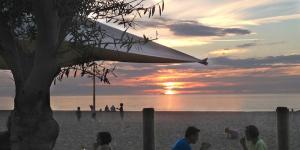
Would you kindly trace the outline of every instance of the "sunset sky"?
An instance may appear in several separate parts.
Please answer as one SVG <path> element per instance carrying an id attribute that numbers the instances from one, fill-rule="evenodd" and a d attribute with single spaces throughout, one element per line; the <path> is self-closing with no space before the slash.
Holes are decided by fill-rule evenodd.
<path id="1" fill-rule="evenodd" d="M 117 67 L 116 73 L 118 77 L 110 77 L 112 85 L 97 84 L 97 93 L 103 95 L 126 94 L 232 94 L 255 93 L 300 93 L 300 0 L 261 0 L 257 1 L 249 0 L 216 0 L 212 1 L 206 0 L 165 0 L 165 11 L 161 17 L 157 16 L 151 19 L 144 18 L 139 20 L 136 29 L 131 29 L 130 32 L 139 35 L 145 34 L 151 36 L 155 35 L 157 30 L 159 36 L 158 43 L 168 46 L 199 58 L 209 58 L 209 65 L 205 66 L 198 64 L 139 64 L 127 63 L 107 62 L 107 64 L 114 63 Z M 82 78 L 71 78 L 63 81 L 52 87 L 52 95 L 90 95 L 91 91 L 92 83 L 90 79 Z M 0 76 L 0 96 L 12 96 L 14 92 L 14 86 L 8 71 L 1 71 Z M 151 4 L 159 1 L 147 1 Z"/>

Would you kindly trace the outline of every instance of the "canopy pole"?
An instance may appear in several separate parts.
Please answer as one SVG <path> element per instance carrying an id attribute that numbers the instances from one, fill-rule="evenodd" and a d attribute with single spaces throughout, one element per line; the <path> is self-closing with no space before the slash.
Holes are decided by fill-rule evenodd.
<path id="1" fill-rule="evenodd" d="M 96 108 L 96 104 L 95 91 L 95 64 L 93 67 L 93 112 L 95 112 Z"/>

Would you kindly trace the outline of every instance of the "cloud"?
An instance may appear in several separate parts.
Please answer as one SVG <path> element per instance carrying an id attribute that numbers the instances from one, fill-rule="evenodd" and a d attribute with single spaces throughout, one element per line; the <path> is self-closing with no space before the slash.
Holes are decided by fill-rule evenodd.
<path id="1" fill-rule="evenodd" d="M 248 34 L 252 33 L 248 30 L 239 28 L 222 28 L 206 26 L 196 22 L 186 22 L 184 23 L 177 23 L 169 25 L 168 26 L 171 31 L 176 35 L 183 36 L 224 36 L 229 34 L 242 35 Z"/>
<path id="2" fill-rule="evenodd" d="M 140 22 L 140 24 L 144 27 L 153 27 L 166 28 L 173 32 L 173 34 L 174 34 L 178 36 L 224 36 L 229 34 L 240 35 L 244 35 L 252 33 L 249 30 L 240 28 L 223 28 L 208 26 L 192 20 L 177 20 L 166 18 L 160 17 L 162 18 L 155 18 L 148 22 Z"/>
<path id="3" fill-rule="evenodd" d="M 244 43 L 246 44 L 241 44 L 236 46 L 236 47 L 241 48 L 243 48 L 252 47 L 257 45 L 257 43 Z"/>
<path id="4" fill-rule="evenodd" d="M 253 67 L 266 66 L 280 64 L 287 64 L 291 65 L 296 64 L 300 64 L 300 55 L 289 55 L 287 56 L 271 56 L 259 59 L 259 58 L 238 59 L 233 59 L 226 57 L 219 57 L 210 59 L 210 60 L 213 64 L 218 65 L 234 67 Z"/>
<path id="5" fill-rule="evenodd" d="M 225 57 L 218 57 L 209 59 L 210 65 L 205 67 L 198 64 L 177 64 L 173 65 L 161 64 L 146 64 L 124 63 L 118 63 L 116 73 L 119 77 L 110 77 L 111 85 L 103 85 L 98 81 L 96 93 L 102 95 L 125 95 L 148 94 L 169 94 L 173 93 L 182 94 L 217 94 L 256 93 L 300 93 L 300 55 L 289 55 L 287 56 L 273 56 L 262 58 L 237 59 Z M 92 92 L 92 80 L 89 78 L 68 78 L 51 87 L 51 95 L 90 95 Z M 13 96 L 14 88 L 13 83 L 9 78 L 10 74 L 0 73 L 0 96 Z"/>
<path id="6" fill-rule="evenodd" d="M 236 55 L 245 53 L 247 50 L 243 49 L 219 49 L 221 50 L 216 50 L 209 52 L 210 55 L 214 57 L 227 56 L 234 56 Z"/>

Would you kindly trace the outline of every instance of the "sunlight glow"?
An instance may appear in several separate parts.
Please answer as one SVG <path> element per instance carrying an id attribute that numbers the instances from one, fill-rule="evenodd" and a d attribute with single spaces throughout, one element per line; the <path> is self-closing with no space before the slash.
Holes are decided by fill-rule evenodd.
<path id="1" fill-rule="evenodd" d="M 164 94 L 167 95 L 172 95 L 177 94 L 177 92 L 171 89 L 167 89 L 169 90 L 165 90 Z"/>

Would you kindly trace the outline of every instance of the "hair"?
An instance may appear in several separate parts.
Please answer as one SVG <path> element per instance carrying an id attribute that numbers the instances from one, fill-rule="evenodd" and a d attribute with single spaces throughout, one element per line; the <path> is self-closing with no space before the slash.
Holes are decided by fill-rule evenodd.
<path id="1" fill-rule="evenodd" d="M 187 128 L 185 133 L 185 137 L 187 138 L 191 136 L 192 135 L 194 135 L 200 132 L 200 129 L 196 128 L 196 127 L 191 126 Z"/>
<path id="2" fill-rule="evenodd" d="M 228 132 L 229 130 L 229 128 L 227 126 L 224 130 L 226 131 L 224 132 Z"/>
<path id="3" fill-rule="evenodd" d="M 245 131 L 247 135 L 248 134 L 251 138 L 257 138 L 259 136 L 259 132 L 257 127 L 253 125 L 248 125 L 250 126 L 247 126 Z"/>
<path id="4" fill-rule="evenodd" d="M 97 139 L 101 141 L 100 142 L 99 144 L 101 145 L 105 145 L 109 144 L 112 140 L 111 134 L 108 132 L 99 132 L 97 135 Z"/>

